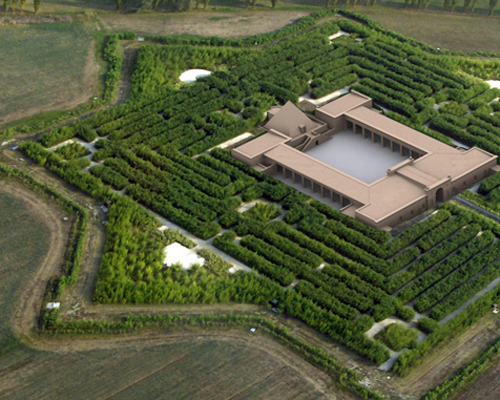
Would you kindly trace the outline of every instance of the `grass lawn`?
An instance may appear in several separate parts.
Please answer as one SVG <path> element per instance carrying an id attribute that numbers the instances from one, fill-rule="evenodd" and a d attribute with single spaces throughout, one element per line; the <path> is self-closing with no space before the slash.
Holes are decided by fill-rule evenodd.
<path id="1" fill-rule="evenodd" d="M 48 110 L 71 108 L 88 100 L 92 96 L 98 81 L 99 66 L 95 60 L 94 46 L 81 23 L 49 23 L 47 24 L 36 24 L 0 25 L 0 55 L 0 79 L 3 83 L 0 93 L 0 124 Z"/>

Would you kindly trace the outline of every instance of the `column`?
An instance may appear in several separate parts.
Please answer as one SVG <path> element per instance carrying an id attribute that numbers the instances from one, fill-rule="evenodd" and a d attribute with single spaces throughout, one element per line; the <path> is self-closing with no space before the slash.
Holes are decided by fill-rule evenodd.
<path id="1" fill-rule="evenodd" d="M 316 186 L 315 182 L 311 180 L 311 188 L 313 193 L 315 193 L 316 189 L 315 191 L 315 186 Z"/>
<path id="2" fill-rule="evenodd" d="M 287 168 L 283 167 L 283 178 L 287 179 L 286 178 L 286 169 Z"/>
<path id="3" fill-rule="evenodd" d="M 334 193 L 330 188 L 330 199 L 333 203 L 334 201 Z"/>
<path id="4" fill-rule="evenodd" d="M 375 132 L 372 131 L 372 137 L 371 135 L 372 143 L 376 142 L 375 141 Z"/>
<path id="5" fill-rule="evenodd" d="M 305 188 L 305 179 L 302 175 L 302 188 Z"/>
<path id="6" fill-rule="evenodd" d="M 391 152 L 394 152 L 394 143 L 391 139 L 390 141 L 390 146 Z"/>
<path id="7" fill-rule="evenodd" d="M 294 184 L 296 181 L 296 175 L 294 171 L 292 171 L 292 180 Z"/>
<path id="8" fill-rule="evenodd" d="M 321 184 L 320 188 L 321 192 L 321 197 L 325 197 L 324 190 L 324 188 Z"/>
<path id="9" fill-rule="evenodd" d="M 380 134 L 381 142 L 381 147 L 384 148 L 385 147 L 384 144 L 384 140 L 385 140 L 383 136 L 381 135 Z"/>
<path id="10" fill-rule="evenodd" d="M 403 156 L 404 152 L 404 146 L 403 148 L 402 144 L 400 144 L 400 155 Z"/>
<path id="11" fill-rule="evenodd" d="M 339 195 L 340 199 L 340 205 L 342 209 L 343 206 L 343 197 L 340 193 Z"/>

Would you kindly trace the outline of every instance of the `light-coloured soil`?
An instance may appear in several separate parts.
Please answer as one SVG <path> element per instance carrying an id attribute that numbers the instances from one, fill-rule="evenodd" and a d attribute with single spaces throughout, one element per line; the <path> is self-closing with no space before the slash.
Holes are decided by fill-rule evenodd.
<path id="1" fill-rule="evenodd" d="M 43 240 L 48 237 L 48 250 L 40 260 L 40 263 L 31 279 L 24 279 L 17 284 L 23 287 L 22 295 L 16 299 L 17 309 L 12 316 L 12 330 L 15 335 L 22 337 L 26 337 L 36 323 L 40 312 L 46 283 L 50 277 L 59 275 L 72 223 L 72 217 L 55 206 L 49 204 L 44 197 L 27 189 L 19 183 L 10 181 L 0 181 L 0 192 L 19 198 L 22 202 L 28 214 L 34 214 L 39 224 L 43 225 L 44 229 L 39 232 L 45 237 L 38 239 Z M 18 257 L 21 261 L 30 250 L 25 252 L 19 251 Z M 17 222 L 9 229 L 16 229 Z M 62 217 L 68 217 L 68 221 L 63 221 Z M 4 299 L 10 302 L 14 299 Z M 23 223 L 22 219 L 19 224 Z M 29 246 L 29 242 L 25 243 Z"/>
<path id="2" fill-rule="evenodd" d="M 109 13 L 98 16 L 105 29 L 112 31 L 123 31 L 127 30 L 136 32 L 140 34 L 161 35 L 174 35 L 187 34 L 205 36 L 234 37 L 242 37 L 265 33 L 277 30 L 310 13 L 306 11 L 295 11 L 261 12 L 250 11 L 246 12 L 238 12 L 220 13 L 216 12 L 204 13 L 160 14 L 115 14 Z"/>
<path id="3" fill-rule="evenodd" d="M 139 336 L 114 338 L 103 340 L 46 340 L 45 349 L 35 352 L 21 351 L 7 359 L 0 359 L 0 397 L 12 399 L 42 398 L 61 399 L 135 399 L 139 398 L 152 399 L 249 399 L 350 400 L 349 396 L 332 390 L 329 377 L 262 334 L 238 331 L 210 332 L 198 331 L 178 334 L 148 333 Z"/>

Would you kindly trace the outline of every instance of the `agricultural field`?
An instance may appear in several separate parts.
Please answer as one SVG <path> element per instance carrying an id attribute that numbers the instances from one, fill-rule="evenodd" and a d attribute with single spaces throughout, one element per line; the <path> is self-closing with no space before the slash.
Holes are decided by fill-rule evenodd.
<path id="1" fill-rule="evenodd" d="M 0 94 L 0 125 L 46 111 L 68 109 L 87 102 L 98 93 L 98 81 L 100 67 L 95 58 L 96 47 L 83 24 L 63 22 L 44 24 L 0 25 L 0 34 L 2 38 L 0 45 L 0 53 L 4 55 L 0 60 L 1 79 L 5 83 Z"/>
<path id="2" fill-rule="evenodd" d="M 496 360 L 496 364 L 486 371 L 472 384 L 461 393 L 460 392 L 452 399 L 459 400 L 475 399 L 490 400 L 495 400 L 500 396 L 497 381 L 500 365 L 498 358 Z"/>
<path id="3" fill-rule="evenodd" d="M 495 40 L 500 24 L 500 18 L 490 18 L 485 21 L 484 16 L 459 13 L 426 12 L 409 9 L 405 10 L 378 6 L 376 7 L 355 7 L 354 10 L 364 14 L 375 20 L 386 29 L 393 30 L 403 35 L 439 48 L 460 51 L 475 52 L 479 51 L 500 53 L 500 44 Z"/>
<path id="4" fill-rule="evenodd" d="M 199 13 L 151 15 L 146 18 L 141 14 L 123 14 L 109 13 L 100 15 L 99 19 L 104 27 L 111 32 L 118 32 L 126 30 L 131 30 L 139 34 L 152 35 L 178 35 L 185 34 L 205 36 L 230 37 L 242 37 L 251 35 L 260 34 L 279 29 L 310 13 L 306 11 L 256 12 L 250 10 L 246 12 L 221 12 Z"/>
<path id="5" fill-rule="evenodd" d="M 43 216 L 43 211 L 38 215 L 33 212 L 33 205 L 19 199 L 13 192 L 22 190 L 17 185 L 0 180 L 0 207 L 2 214 L 0 221 L 0 254 L 2 254 L 1 273 L 2 279 L 1 284 L 2 288 L 1 292 L 3 308 L 0 317 L 0 348 L 4 349 L 15 343 L 15 339 L 10 329 L 10 321 L 18 305 L 11 299 L 19 299 L 23 289 L 16 284 L 19 279 L 26 280 L 34 273 L 47 255 L 50 248 L 50 236 L 46 234 L 49 230 L 48 222 Z"/>
<path id="6" fill-rule="evenodd" d="M 64 399 L 70 397 L 76 399 L 101 398 L 124 399 L 135 399 L 139 396 L 147 399 L 162 398 L 167 391 L 172 398 L 187 399 L 200 395 L 204 398 L 243 399 L 259 398 L 264 392 L 267 399 L 350 399 L 345 394 L 333 395 L 328 387 L 328 377 L 288 351 L 281 349 L 263 336 L 249 340 L 238 332 L 204 336 L 202 331 L 193 336 L 188 334 L 170 336 L 152 337 L 113 343 L 98 342 L 90 345 L 83 343 L 67 343 L 68 350 L 35 349 L 21 348 L 0 357 L 0 368 L 2 375 L 0 386 L 0 398 L 16 399 L 37 398 Z M 46 372 L 50 363 L 50 375 Z"/>

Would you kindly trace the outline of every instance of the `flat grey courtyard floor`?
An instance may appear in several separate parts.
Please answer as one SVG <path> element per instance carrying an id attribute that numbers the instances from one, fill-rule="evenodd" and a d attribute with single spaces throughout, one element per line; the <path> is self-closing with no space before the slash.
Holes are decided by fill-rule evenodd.
<path id="1" fill-rule="evenodd" d="M 344 130 L 333 135 L 331 139 L 307 151 L 306 154 L 314 158 L 348 174 L 366 183 L 370 183 L 386 175 L 386 170 L 391 167 L 405 160 L 407 156 L 400 156 L 399 151 L 391 152 L 389 147 L 382 148 L 380 143 L 372 143 L 371 138 L 362 139 L 361 134 L 355 134 L 350 130 Z"/>

